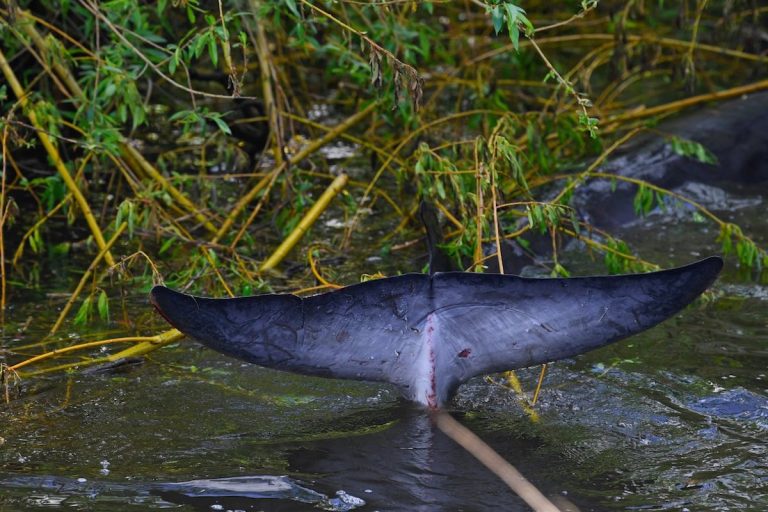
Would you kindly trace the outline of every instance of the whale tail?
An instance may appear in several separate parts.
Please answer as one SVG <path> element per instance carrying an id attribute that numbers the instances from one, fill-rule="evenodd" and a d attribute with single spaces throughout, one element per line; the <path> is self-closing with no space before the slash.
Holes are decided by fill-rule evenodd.
<path id="1" fill-rule="evenodd" d="M 646 330 L 678 312 L 711 285 L 722 268 L 722 259 L 711 257 L 683 267 L 644 274 L 553 279 L 533 279 L 510 275 L 455 272 L 404 275 L 366 282 L 307 298 L 275 294 L 229 299 L 209 299 L 185 295 L 158 285 L 151 292 L 151 302 L 174 327 L 215 350 L 266 367 L 311 375 L 391 382 L 398 386 L 406 397 L 434 408 L 446 403 L 461 383 L 476 375 L 535 365 L 578 355 Z"/>

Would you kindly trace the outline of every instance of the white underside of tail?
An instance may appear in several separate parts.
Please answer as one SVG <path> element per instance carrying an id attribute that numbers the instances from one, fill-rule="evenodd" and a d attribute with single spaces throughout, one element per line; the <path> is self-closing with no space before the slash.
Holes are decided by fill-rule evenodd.
<path id="1" fill-rule="evenodd" d="M 435 336 L 434 313 L 427 316 L 424 330 L 421 334 L 421 338 L 420 349 L 416 356 L 414 363 L 414 370 L 411 374 L 416 376 L 412 384 L 413 394 L 413 399 L 430 408 L 437 408 L 437 398 L 435 364 L 436 360 L 435 353 Z"/>

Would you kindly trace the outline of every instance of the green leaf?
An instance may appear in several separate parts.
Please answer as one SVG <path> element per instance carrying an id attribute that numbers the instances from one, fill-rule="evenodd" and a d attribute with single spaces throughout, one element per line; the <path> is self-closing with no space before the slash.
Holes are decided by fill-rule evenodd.
<path id="1" fill-rule="evenodd" d="M 570 272 L 561 265 L 558 263 L 556 263 L 554 268 L 551 274 L 551 277 L 559 277 L 557 276 L 565 277 L 569 277 L 571 276 Z"/>
<path id="2" fill-rule="evenodd" d="M 285 3 L 288 8 L 292 14 L 298 18 L 301 18 L 300 12 L 298 10 L 295 0 L 285 0 Z"/>
<path id="3" fill-rule="evenodd" d="M 74 319 L 74 324 L 77 326 L 81 326 L 86 324 L 91 315 L 92 305 L 92 299 L 89 295 L 83 302 L 80 307 Z"/>
<path id="4" fill-rule="evenodd" d="M 717 157 L 701 144 L 695 141 L 674 136 L 668 138 L 670 146 L 675 153 L 688 158 L 691 158 L 700 162 L 712 165 L 717 165 L 718 161 Z"/>
<path id="5" fill-rule="evenodd" d="M 97 304 L 97 308 L 99 316 L 102 320 L 107 321 L 109 320 L 109 306 L 108 297 L 105 291 L 101 289 L 98 299 Z"/>
<path id="6" fill-rule="evenodd" d="M 502 13 L 501 6 L 497 5 L 490 9 L 491 17 L 495 32 L 497 36 L 502 29 L 504 25 L 504 17 Z"/>
<path id="7" fill-rule="evenodd" d="M 34 253 L 39 254 L 43 246 L 43 241 L 39 229 L 35 229 L 32 233 L 28 240 L 30 247 Z"/>
<path id="8" fill-rule="evenodd" d="M 519 36 L 520 34 L 517 22 L 513 19 L 507 16 L 507 26 L 511 41 L 515 50 L 519 52 Z"/>
<path id="9" fill-rule="evenodd" d="M 69 253 L 70 248 L 71 244 L 68 242 L 63 242 L 49 246 L 49 256 L 55 258 L 65 256 Z"/>
<path id="10" fill-rule="evenodd" d="M 504 12 L 501 16 L 505 19 L 510 38 L 516 51 L 519 51 L 519 46 L 520 28 L 522 27 L 526 35 L 530 37 L 534 32 L 534 28 L 532 24 L 525 15 L 525 10 L 512 3 L 507 1 L 502 4 Z"/>
<path id="11" fill-rule="evenodd" d="M 643 183 L 639 187 L 634 199 L 633 204 L 636 215 L 641 217 L 647 215 L 653 209 L 655 197 L 653 191 L 645 186 Z"/>
<path id="12" fill-rule="evenodd" d="M 571 209 L 570 212 L 570 219 L 572 227 L 574 231 L 577 235 L 581 233 L 581 227 L 577 217 L 576 214 L 575 210 Z"/>
<path id="13" fill-rule="evenodd" d="M 169 68 L 171 73 L 175 72 L 175 71 L 179 64 L 181 60 L 182 56 L 182 48 L 177 46 L 169 63 Z"/>
<path id="14" fill-rule="evenodd" d="M 162 255 L 163 254 L 170 249 L 176 240 L 175 237 L 171 237 L 164 241 L 159 250 L 158 253 Z"/>
<path id="15" fill-rule="evenodd" d="M 731 253 L 733 249 L 732 235 L 733 225 L 728 223 L 726 223 L 721 226 L 720 232 L 718 236 L 717 241 L 721 243 L 722 252 L 725 256 Z"/>
<path id="16" fill-rule="evenodd" d="M 596 139 L 599 133 L 599 120 L 596 118 L 587 116 L 583 112 L 578 115 L 579 123 L 580 127 L 584 130 L 588 132 L 591 138 Z"/>
<path id="17" fill-rule="evenodd" d="M 437 193 L 440 198 L 440 199 L 445 200 L 446 198 L 446 192 L 443 184 L 441 179 L 437 178 L 439 179 L 435 179 L 435 185 L 437 192 Z"/>
<path id="18" fill-rule="evenodd" d="M 218 61 L 218 47 L 216 42 L 216 38 L 211 34 L 208 39 L 208 51 L 213 67 L 217 67 Z"/>
<path id="19" fill-rule="evenodd" d="M 213 115 L 209 117 L 217 126 L 220 131 L 227 135 L 231 135 L 231 130 L 227 123 L 225 122 L 221 116 Z"/>

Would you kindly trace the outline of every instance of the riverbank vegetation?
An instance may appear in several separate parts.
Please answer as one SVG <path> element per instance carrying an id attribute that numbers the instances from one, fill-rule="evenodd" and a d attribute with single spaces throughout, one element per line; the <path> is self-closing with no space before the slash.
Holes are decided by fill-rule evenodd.
<path id="1" fill-rule="evenodd" d="M 768 9 L 747 1 L 514 2 L 502 0 L 448 2 L 196 1 L 77 0 L 65 2 L 15 0 L 0 8 L 2 187 L 0 194 L 1 306 L 6 309 L 22 289 L 39 287 L 51 276 L 50 261 L 87 256 L 45 344 L 26 347 L 13 356 L 4 380 L 54 356 L 75 353 L 92 345 L 60 345 L 56 336 L 62 325 L 113 319 L 120 296 L 113 285 L 144 291 L 161 279 L 172 286 L 210 295 L 241 295 L 265 290 L 320 291 L 340 285 L 331 263 L 352 249 L 361 256 L 387 255 L 421 243 L 420 201 L 434 203 L 444 219 L 445 251 L 457 267 L 480 271 L 491 261 L 504 262 L 486 249 L 510 241 L 531 252 L 530 232 L 549 240 L 542 262 L 553 275 L 570 275 L 559 254 L 569 240 L 577 239 L 612 272 L 642 271 L 657 267 L 614 234 L 591 225 L 570 203 L 576 190 L 603 174 L 600 166 L 625 143 L 654 130 L 659 121 L 682 110 L 767 89 L 768 53 L 764 33 Z M 712 225 L 723 252 L 758 274 L 768 263 L 768 254 L 740 228 L 680 194 L 636 178 L 615 175 L 608 178 L 635 186 L 634 207 L 640 217 L 659 207 L 686 206 L 697 219 Z M 144 337 L 103 340 L 93 345 L 133 343 L 129 348 L 87 362 L 116 362 L 179 339 L 176 330 Z M 670 148 L 697 161 L 714 162 L 711 153 L 698 143 L 668 135 Z M 326 208 L 332 209 L 333 228 L 318 228 L 315 222 Z M 288 257 L 292 279 L 277 271 Z M 83 365 L 80 359 L 57 364 L 56 369 Z M 24 360 L 41 348 L 57 350 Z"/>

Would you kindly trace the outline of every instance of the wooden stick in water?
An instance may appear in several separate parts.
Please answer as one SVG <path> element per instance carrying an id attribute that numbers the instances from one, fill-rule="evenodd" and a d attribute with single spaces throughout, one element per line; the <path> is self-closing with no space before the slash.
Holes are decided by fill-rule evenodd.
<path id="1" fill-rule="evenodd" d="M 536 512 L 562 512 L 514 467 L 470 430 L 454 419 L 449 413 L 438 410 L 433 413 L 433 418 L 439 429 L 465 449 L 502 480 Z"/>

